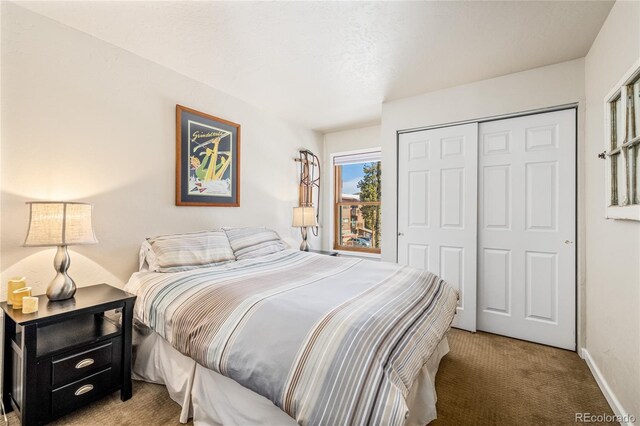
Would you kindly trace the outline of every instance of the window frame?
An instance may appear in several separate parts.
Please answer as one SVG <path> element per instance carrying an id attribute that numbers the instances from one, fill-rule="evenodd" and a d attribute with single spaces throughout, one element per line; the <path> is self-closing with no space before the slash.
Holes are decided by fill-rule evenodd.
<path id="1" fill-rule="evenodd" d="M 378 205 L 382 212 L 382 201 L 373 201 L 366 202 L 362 201 L 354 202 L 344 202 L 338 199 L 341 195 L 341 176 L 338 176 L 340 170 L 335 164 L 335 158 L 353 156 L 371 153 L 377 153 L 381 154 L 381 147 L 373 147 L 366 149 L 342 152 L 330 153 L 331 180 L 332 179 L 330 199 L 332 204 L 331 225 L 331 247 L 340 253 L 379 258 L 381 255 L 381 248 L 352 247 L 340 245 L 340 209 L 343 206 L 355 206 Z M 381 164 L 382 166 L 382 159 L 380 159 Z"/>
<path id="2" fill-rule="evenodd" d="M 623 219 L 640 221 L 640 203 L 633 203 L 634 193 L 630 192 L 629 204 L 623 204 L 625 197 L 621 192 L 617 182 L 621 179 L 626 183 L 628 170 L 635 169 L 629 180 L 636 176 L 636 182 L 626 190 L 639 192 L 640 176 L 638 153 L 640 149 L 640 128 L 636 125 L 636 134 L 633 139 L 627 140 L 628 113 L 627 102 L 629 85 L 640 78 L 640 59 L 638 59 L 611 90 L 604 99 L 604 141 L 606 165 L 605 170 L 605 197 L 606 219 Z M 613 163 L 620 156 L 625 157 L 629 151 L 623 153 L 623 149 L 630 146 L 635 147 L 635 158 L 631 157 L 630 164 L 624 163 L 623 168 Z M 620 97 L 620 105 L 621 113 L 617 114 L 616 120 L 612 119 L 613 105 Z M 634 108 L 640 108 L 640 101 L 636 100 Z M 616 148 L 611 144 L 614 137 L 616 138 Z M 616 135 L 613 134 L 614 122 L 616 127 Z M 622 139 L 617 135 L 623 134 Z"/>

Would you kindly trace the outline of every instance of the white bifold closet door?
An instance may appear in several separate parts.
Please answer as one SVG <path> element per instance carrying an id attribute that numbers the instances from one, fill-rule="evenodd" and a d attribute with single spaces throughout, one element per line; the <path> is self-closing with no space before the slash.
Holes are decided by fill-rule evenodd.
<path id="1" fill-rule="evenodd" d="M 399 139 L 398 162 L 398 262 L 427 270 L 439 275 L 459 290 L 459 302 L 453 326 L 475 332 L 476 325 L 477 175 L 477 148 L 478 124 L 469 124 L 401 134 Z"/>
<path id="2" fill-rule="evenodd" d="M 479 129 L 478 309 L 477 329 L 568 349 L 575 350 L 575 287 L 576 171 L 575 167 L 576 137 L 575 109 L 560 111 L 481 123 Z"/>

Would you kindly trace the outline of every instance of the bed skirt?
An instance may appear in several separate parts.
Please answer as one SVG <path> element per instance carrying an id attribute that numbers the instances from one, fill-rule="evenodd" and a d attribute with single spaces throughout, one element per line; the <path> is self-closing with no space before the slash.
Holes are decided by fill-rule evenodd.
<path id="1" fill-rule="evenodd" d="M 244 387 L 233 380 L 198 364 L 192 359 L 180 353 L 158 334 L 138 322 L 134 328 L 134 350 L 133 379 L 165 385 L 171 398 L 182 407 L 180 422 L 185 424 L 189 418 L 193 418 L 194 425 L 259 425 L 290 426 L 297 424 L 295 420 L 277 407 L 268 399 Z M 436 404 L 435 377 L 441 359 L 449 350 L 446 334 L 421 371 L 418 378 L 410 390 L 407 400 L 409 415 L 405 426 L 423 426 L 436 418 Z"/>

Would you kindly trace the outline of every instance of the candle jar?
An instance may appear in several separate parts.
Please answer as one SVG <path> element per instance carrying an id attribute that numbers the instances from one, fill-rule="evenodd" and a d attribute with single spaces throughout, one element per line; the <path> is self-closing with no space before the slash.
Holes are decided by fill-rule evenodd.
<path id="1" fill-rule="evenodd" d="M 39 301 L 38 297 L 24 296 L 22 299 L 22 310 L 23 314 L 25 314 L 34 313 L 38 311 L 38 301 Z"/>
<path id="2" fill-rule="evenodd" d="M 14 277 L 9 280 L 7 286 L 7 305 L 11 306 L 14 302 L 13 293 L 15 290 L 20 289 L 26 287 L 26 277 Z"/>
<path id="3" fill-rule="evenodd" d="M 13 308 L 16 309 L 22 309 L 22 299 L 26 296 L 31 296 L 31 287 L 24 287 L 13 291 Z"/>

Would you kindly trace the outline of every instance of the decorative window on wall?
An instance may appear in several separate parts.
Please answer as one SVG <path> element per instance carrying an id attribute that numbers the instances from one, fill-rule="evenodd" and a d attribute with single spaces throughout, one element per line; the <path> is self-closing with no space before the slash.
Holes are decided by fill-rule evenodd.
<path id="1" fill-rule="evenodd" d="M 640 59 L 634 65 L 608 95 L 605 100 L 605 151 L 601 156 L 606 159 L 607 193 L 607 204 L 606 217 L 616 219 L 627 219 L 640 221 L 640 174 L 639 168 L 640 140 Z"/>

